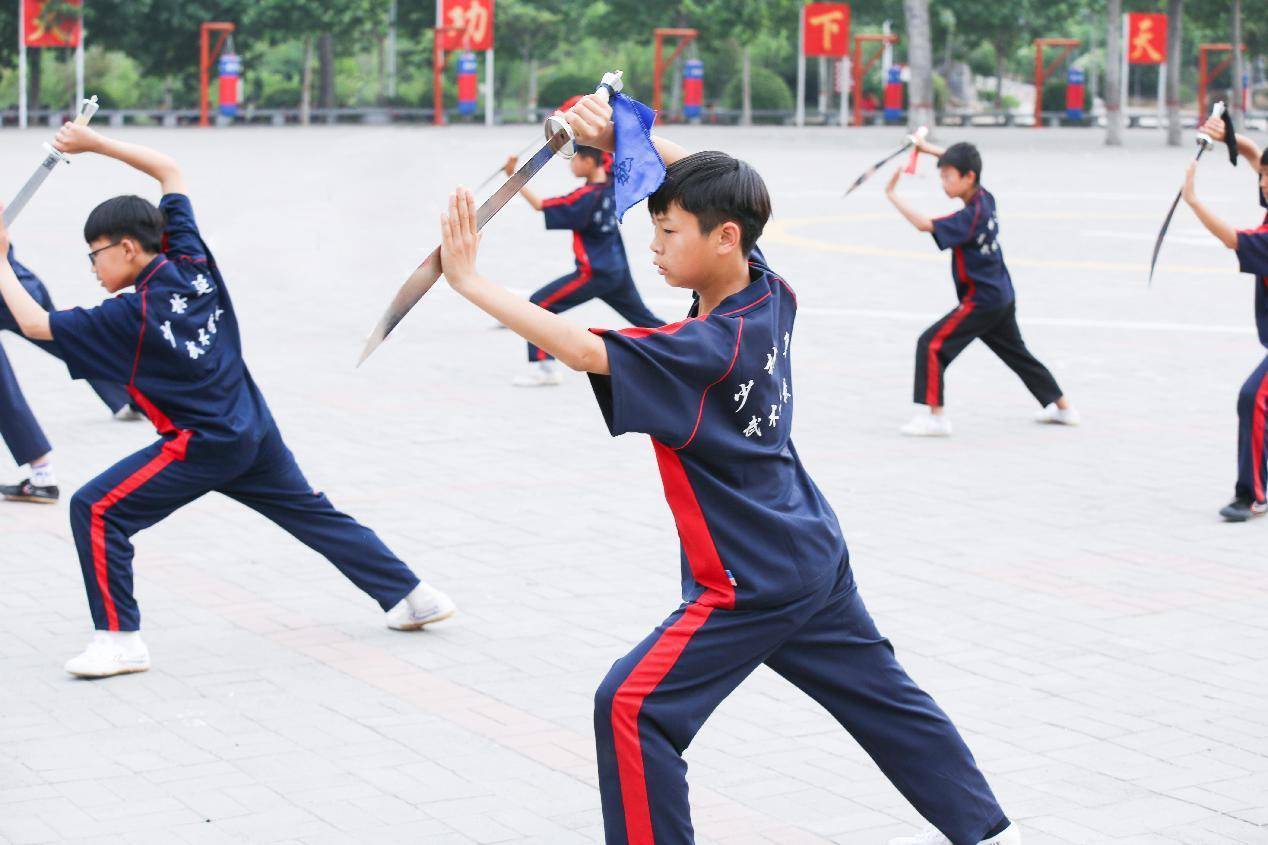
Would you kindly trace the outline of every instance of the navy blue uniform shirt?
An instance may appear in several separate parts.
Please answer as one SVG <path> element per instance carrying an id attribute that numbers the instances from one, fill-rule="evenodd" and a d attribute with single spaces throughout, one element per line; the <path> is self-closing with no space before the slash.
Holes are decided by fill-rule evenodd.
<path id="1" fill-rule="evenodd" d="M 805 470 L 790 439 L 795 399 L 791 366 L 792 336 L 797 304 L 793 290 L 768 267 L 760 251 L 754 250 L 749 266 L 751 282 L 704 317 L 695 317 L 659 328 L 634 328 L 615 331 L 593 330 L 605 340 L 611 376 L 590 375 L 593 388 L 611 434 L 639 432 L 651 435 L 666 496 L 681 538 L 683 599 L 722 608 L 770 607 L 807 594 L 837 572 L 846 548 L 836 516 Z"/>
<path id="2" fill-rule="evenodd" d="M 1268 213 L 1259 228 L 1237 231 L 1237 254 L 1241 271 L 1255 276 L 1255 315 L 1259 338 L 1263 346 L 1268 347 Z M 1260 205 L 1268 209 L 1268 202 L 1256 184 Z"/>
<path id="3" fill-rule="evenodd" d="M 604 182 L 587 184 L 567 195 L 543 200 L 542 207 L 546 229 L 565 229 L 573 231 L 573 250 L 578 272 L 588 276 L 611 277 L 624 277 L 628 272 L 627 260 L 617 221 L 614 195 L 615 183 L 610 179 Z"/>
<path id="4" fill-rule="evenodd" d="M 165 251 L 154 258 L 138 276 L 134 289 L 88 309 L 75 308 L 50 314 L 51 328 L 73 378 L 101 379 L 125 384 L 134 399 L 162 434 L 174 436 L 182 449 L 187 442 L 195 448 L 236 447 L 244 441 L 258 442 L 272 425 L 271 415 L 243 360 L 237 320 L 225 284 L 198 231 L 189 198 L 179 193 L 164 195 L 158 208 L 166 215 Z"/>
<path id="5" fill-rule="evenodd" d="M 952 272 L 958 299 L 962 302 L 971 302 L 983 308 L 997 308 L 1006 306 L 1014 300 L 1014 292 L 1009 273 L 1005 265 L 998 239 L 999 227 L 993 195 L 980 187 L 962 209 L 952 214 L 934 219 L 933 239 L 941 250 L 953 249 Z"/>

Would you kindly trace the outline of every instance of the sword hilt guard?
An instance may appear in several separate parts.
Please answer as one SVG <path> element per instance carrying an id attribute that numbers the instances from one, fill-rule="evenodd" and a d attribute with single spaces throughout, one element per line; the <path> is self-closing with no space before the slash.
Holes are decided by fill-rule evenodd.
<path id="1" fill-rule="evenodd" d="M 79 112 L 72 122 L 77 125 L 86 126 L 98 110 L 99 106 L 97 94 L 90 98 L 81 100 Z M 47 142 L 42 145 L 50 156 L 69 165 L 71 161 L 70 157 Z"/>
<path id="2" fill-rule="evenodd" d="M 1198 131 L 1196 142 L 1198 145 L 1203 147 L 1214 146 L 1216 142 L 1201 130 Z M 1210 116 L 1212 118 L 1219 117 L 1224 109 L 1224 101 L 1218 101 L 1214 103 Z"/>
<path id="3" fill-rule="evenodd" d="M 566 140 L 557 143 L 555 153 L 566 159 L 570 159 L 576 154 L 576 146 L 574 133 L 568 123 L 561 116 L 553 115 L 546 119 L 544 126 L 544 132 L 547 140 L 553 142 L 557 135 L 562 132 L 567 136 Z M 595 93 L 602 96 L 608 102 L 623 90 L 623 71 L 619 70 L 612 72 L 606 73 L 597 87 Z"/>

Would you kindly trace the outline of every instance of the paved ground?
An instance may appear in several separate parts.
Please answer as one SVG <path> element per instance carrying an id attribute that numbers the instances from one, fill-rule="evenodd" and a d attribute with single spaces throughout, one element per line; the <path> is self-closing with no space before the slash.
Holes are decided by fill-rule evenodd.
<path id="1" fill-rule="evenodd" d="M 525 141 L 523 129 L 130 130 L 125 137 L 164 146 L 187 165 L 197 209 L 236 297 L 251 366 L 309 477 L 460 602 L 461 616 L 420 636 L 385 631 L 376 608 L 313 554 L 252 513 L 212 496 L 139 537 L 137 578 L 155 670 L 98 684 L 70 680 L 60 665 L 85 643 L 90 626 L 63 506 L 0 506 L 0 842 L 257 842 L 596 843 L 601 837 L 591 734 L 591 693 L 608 667 L 677 604 L 676 540 L 645 439 L 609 440 L 581 376 L 552 391 L 516 391 L 506 384 L 523 355 L 516 339 L 439 287 L 361 370 L 352 369 L 363 339 L 399 282 L 431 247 L 443 194 L 458 178 L 474 182 Z M 946 259 L 884 203 L 879 180 L 842 202 L 843 185 L 900 137 L 895 130 L 778 129 L 680 131 L 689 147 L 722 147 L 753 161 L 768 179 L 777 211 L 763 246 L 800 294 L 798 448 L 843 520 L 863 594 L 909 669 L 956 719 L 1027 843 L 1268 843 L 1268 582 L 1263 551 L 1268 524 L 1221 525 L 1215 512 L 1232 494 L 1236 388 L 1264 354 L 1253 333 L 1250 280 L 1182 207 L 1151 291 L 1144 286 L 1151 240 L 1190 155 L 1143 131 L 1129 133 L 1126 149 L 1103 149 L 1100 132 L 999 130 L 966 133 L 983 147 L 1028 339 L 1084 413 L 1083 428 L 1059 431 L 1033 425 L 1031 398 L 988 351 L 972 347 L 949 373 L 953 440 L 912 443 L 895 433 L 908 414 L 913 343 L 921 327 L 953 304 Z M 877 844 L 920 821 L 852 741 L 812 702 L 763 669 L 721 706 L 687 754 L 700 842 Z M 93 203 L 119 191 L 157 192 L 114 163 L 84 159 L 56 174 L 14 232 L 20 258 L 39 269 L 63 305 L 96 301 L 78 228 Z M 53 361 L 9 336 L 3 340 L 54 443 L 67 491 L 152 437 L 140 424 L 119 425 Z M 523 290 L 567 270 L 567 243 L 517 201 L 486 232 L 484 269 Z M 1208 156 L 1199 187 L 1218 210 L 1247 227 L 1258 222 L 1250 175 Z M 650 226 L 637 210 L 625 230 L 636 278 L 661 315 L 681 315 L 684 297 L 663 288 L 644 256 Z M 10 194 L 37 160 L 43 132 L 3 132 L 0 154 Z M 928 165 L 903 190 L 928 211 L 951 210 Z M 571 180 L 556 162 L 539 185 L 562 192 Z M 597 306 L 576 319 L 605 325 L 614 318 Z"/>

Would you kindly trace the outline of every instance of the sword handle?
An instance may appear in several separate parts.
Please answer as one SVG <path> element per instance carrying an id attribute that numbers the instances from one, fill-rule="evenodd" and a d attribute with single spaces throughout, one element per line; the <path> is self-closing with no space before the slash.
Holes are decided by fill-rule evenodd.
<path id="1" fill-rule="evenodd" d="M 914 145 L 923 140 L 929 133 L 929 127 L 922 125 L 915 130 L 915 132 L 908 136 L 908 141 Z"/>
<path id="2" fill-rule="evenodd" d="M 73 122 L 78 125 L 87 125 L 99 108 L 98 99 L 97 95 L 93 95 L 90 99 L 81 100 L 80 110 Z"/>
<path id="3" fill-rule="evenodd" d="M 1214 146 L 1215 141 L 1199 129 L 1197 136 L 1197 143 L 1204 147 L 1208 145 Z M 1224 101 L 1216 101 L 1213 106 L 1210 117 L 1213 118 L 1220 116 L 1224 107 Z"/>
<path id="4" fill-rule="evenodd" d="M 547 141 L 552 141 L 561 131 L 567 135 L 567 140 L 561 143 L 555 152 L 566 159 L 571 159 L 575 154 L 576 150 L 575 137 L 568 123 L 560 117 L 552 115 L 546 119 L 544 126 L 544 133 Z M 595 93 L 607 101 L 623 90 L 623 71 L 617 70 L 605 74 L 596 89 Z"/>

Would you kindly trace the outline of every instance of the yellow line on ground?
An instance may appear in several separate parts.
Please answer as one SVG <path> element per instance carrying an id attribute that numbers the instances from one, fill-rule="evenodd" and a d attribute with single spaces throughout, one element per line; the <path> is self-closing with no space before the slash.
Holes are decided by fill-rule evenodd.
<path id="1" fill-rule="evenodd" d="M 792 230 L 808 226 L 896 219 L 893 213 L 875 212 L 861 212 L 853 214 L 771 220 L 765 228 L 761 239 L 766 243 L 774 243 L 820 251 L 867 256 L 898 258 L 926 262 L 944 263 L 946 257 L 932 250 L 907 250 L 828 241 L 795 234 Z M 1110 262 L 1028 258 L 1010 254 L 1006 260 L 1009 265 L 1018 267 L 1139 273 L 1144 278 L 1148 271 L 1147 263 Z M 1009 214 L 1010 219 L 1089 221 L 1093 220 L 1145 220 L 1153 217 L 1137 213 L 1023 212 Z M 1165 264 L 1158 267 L 1158 272 L 1206 275 L 1218 275 L 1223 272 L 1219 267 Z"/>

